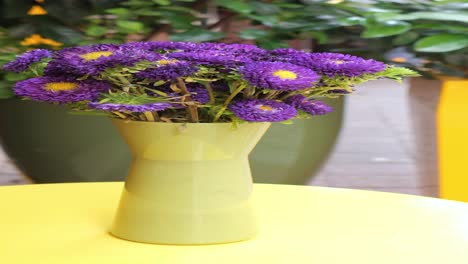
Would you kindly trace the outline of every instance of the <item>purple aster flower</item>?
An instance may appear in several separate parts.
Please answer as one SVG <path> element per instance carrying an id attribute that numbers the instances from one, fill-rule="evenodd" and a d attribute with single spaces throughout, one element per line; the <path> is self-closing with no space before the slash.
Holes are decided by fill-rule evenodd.
<path id="1" fill-rule="evenodd" d="M 311 54 L 304 51 L 294 49 L 290 48 L 280 48 L 276 49 L 269 51 L 269 55 L 276 56 L 292 57 L 305 55 L 309 54 Z"/>
<path id="2" fill-rule="evenodd" d="M 145 49 L 143 50 L 152 51 L 172 51 L 176 50 L 181 51 L 190 51 L 196 49 L 199 44 L 190 42 L 167 42 L 154 41 L 150 42 L 131 42 L 123 45 L 125 45 L 134 48 Z"/>
<path id="3" fill-rule="evenodd" d="M 35 101 L 42 101 L 56 103 L 67 103 L 97 99 L 100 93 L 105 92 L 111 88 L 111 86 L 108 82 L 93 80 L 88 80 L 78 81 L 72 78 L 56 77 L 45 76 L 43 77 L 32 78 L 23 81 L 17 82 L 14 88 L 14 91 L 16 95 L 29 98 Z"/>
<path id="4" fill-rule="evenodd" d="M 245 56 L 237 55 L 231 53 L 226 51 L 208 50 L 202 50 L 204 51 L 182 52 L 178 52 L 167 54 L 168 57 L 180 60 L 190 61 L 198 64 L 204 65 L 215 66 L 234 67 L 238 65 L 243 65 L 253 60 Z"/>
<path id="5" fill-rule="evenodd" d="M 312 70 L 303 67 L 288 63 L 278 62 L 255 62 L 247 65 L 239 70 L 244 79 L 254 86 L 267 89 L 278 90 L 299 90 L 309 88 L 311 88 L 320 77 Z"/>
<path id="6" fill-rule="evenodd" d="M 310 55 L 310 53 L 303 51 L 290 48 L 281 48 L 277 49 L 267 51 L 265 54 L 255 57 L 254 60 L 256 61 L 281 62 L 285 62 L 301 66 L 303 66 L 293 62 L 302 61 L 304 57 L 305 58 L 308 58 Z"/>
<path id="7" fill-rule="evenodd" d="M 350 77 L 358 76 L 369 73 L 376 73 L 385 70 L 386 66 L 384 63 L 370 59 L 366 59 L 355 56 L 337 53 L 310 53 L 309 57 L 299 56 L 290 59 L 289 62 L 312 69 L 321 74 L 331 77 L 338 75 Z"/>
<path id="8" fill-rule="evenodd" d="M 206 89 L 203 85 L 196 83 L 192 83 L 187 85 L 187 89 L 191 94 L 191 96 L 192 100 L 196 101 L 201 104 L 205 104 L 206 103 L 210 100 L 208 91 Z"/>
<path id="9" fill-rule="evenodd" d="M 247 57 L 251 59 L 257 59 L 264 56 L 268 54 L 266 50 L 260 48 L 254 45 L 248 44 L 238 44 L 216 43 L 200 43 L 197 47 L 197 51 L 215 51 L 230 54 L 236 56 Z"/>
<path id="10" fill-rule="evenodd" d="M 276 122 L 288 120 L 295 117 L 297 114 L 297 110 L 293 107 L 289 105 L 284 103 L 271 100 L 253 99 L 251 100 L 245 99 L 233 102 L 229 105 L 229 109 L 238 117 L 243 120 L 254 122 Z"/>
<path id="11" fill-rule="evenodd" d="M 141 49 L 131 47 L 127 45 L 97 44 L 98 45 L 93 45 L 69 48 L 66 48 L 56 53 L 53 58 L 49 63 L 45 70 L 45 75 L 61 75 L 65 74 L 82 75 L 88 74 L 93 75 L 97 75 L 101 72 L 110 67 L 114 67 L 118 65 L 127 66 L 132 66 L 136 63 L 142 61 L 156 61 L 162 57 L 156 53 Z"/>
<path id="12" fill-rule="evenodd" d="M 162 58 L 164 59 L 158 60 L 159 64 L 156 68 L 149 68 L 135 74 L 135 76 L 152 80 L 163 80 L 165 81 L 170 80 L 174 80 L 179 77 L 184 77 L 189 76 L 198 70 L 192 63 L 184 61 L 180 61 L 173 59 L 168 59 Z"/>
<path id="13" fill-rule="evenodd" d="M 312 115 L 323 115 L 329 113 L 333 111 L 333 108 L 330 106 L 321 101 L 311 100 L 307 99 L 307 97 L 303 95 L 297 94 L 299 95 L 294 95 L 288 98 L 285 102 L 286 103 L 298 109 L 308 113 Z"/>
<path id="14" fill-rule="evenodd" d="M 92 102 L 87 105 L 91 108 L 105 111 L 126 112 L 133 113 L 133 112 L 137 113 L 146 112 L 153 112 L 162 111 L 172 107 L 172 103 L 161 102 L 145 104 L 126 104 L 110 103 L 106 103 Z"/>
<path id="15" fill-rule="evenodd" d="M 15 60 L 8 63 L 3 66 L 4 69 L 10 71 L 18 73 L 22 72 L 28 69 L 31 64 L 38 62 L 44 58 L 48 58 L 52 56 L 52 52 L 48 50 L 44 49 L 35 49 L 30 51 L 29 51 L 17 56 Z"/>

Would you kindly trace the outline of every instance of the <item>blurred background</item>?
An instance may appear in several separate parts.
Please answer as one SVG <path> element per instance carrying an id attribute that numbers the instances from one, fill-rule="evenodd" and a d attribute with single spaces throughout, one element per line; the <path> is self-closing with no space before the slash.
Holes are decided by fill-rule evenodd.
<path id="1" fill-rule="evenodd" d="M 408 79 L 403 83 L 388 81 L 376 81 L 357 88 L 353 95 L 328 101 L 335 109 L 334 113 L 307 120 L 300 120 L 291 125 L 275 124 L 251 154 L 251 163 L 255 182 L 287 184 L 302 184 L 375 190 L 432 196 L 438 196 L 438 155 L 435 118 L 440 99 L 441 88 L 447 80 L 466 80 L 468 73 L 468 3 L 463 0 L 407 0 L 369 1 L 320 0 L 285 1 L 275 0 L 242 1 L 151 0 L 38 0 L 32 1 L 0 0 L 0 65 L 14 58 L 16 54 L 35 48 L 59 49 L 63 47 L 96 43 L 121 43 L 131 41 L 178 41 L 242 43 L 256 44 L 267 49 L 287 47 L 312 51 L 342 52 L 379 60 L 417 70 L 422 77 Z M 130 160 L 130 154 L 109 121 L 104 117 L 70 115 L 65 107 L 18 100 L 12 94 L 12 84 L 26 76 L 0 71 L 0 140 L 3 151 L 0 152 L 0 185 L 90 181 L 115 181 L 124 179 Z"/>

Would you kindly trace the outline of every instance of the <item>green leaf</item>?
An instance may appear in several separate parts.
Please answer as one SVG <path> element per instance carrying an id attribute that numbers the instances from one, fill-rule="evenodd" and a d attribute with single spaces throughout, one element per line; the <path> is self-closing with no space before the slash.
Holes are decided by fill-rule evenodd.
<path id="1" fill-rule="evenodd" d="M 193 29 L 188 31 L 180 33 L 174 34 L 170 37 L 171 40 L 176 41 L 188 41 L 197 42 L 210 41 L 220 39 L 224 37 L 224 34 L 220 32 L 215 32 L 207 30 L 201 29 Z"/>
<path id="2" fill-rule="evenodd" d="M 405 22 L 399 21 L 395 21 L 391 20 L 393 21 L 387 21 L 376 23 L 372 23 L 368 25 L 366 25 L 365 31 L 360 35 L 364 38 L 377 38 L 395 35 L 401 34 L 411 29 L 411 24 Z"/>
<path id="3" fill-rule="evenodd" d="M 418 23 L 413 25 L 413 29 L 425 29 L 436 30 L 445 31 L 445 33 L 463 33 L 468 32 L 468 27 L 463 25 L 458 25 L 447 23 L 441 23 L 433 22 L 431 23 Z"/>
<path id="4" fill-rule="evenodd" d="M 445 52 L 457 50 L 464 48 L 468 46 L 468 35 L 460 34 L 437 34 L 439 35 L 434 35 L 423 38 L 417 41 L 414 45 L 414 50 L 421 52 Z"/>
<path id="5" fill-rule="evenodd" d="M 113 9 L 108 9 L 104 11 L 107 13 L 108 13 L 116 15 L 123 16 L 129 14 L 129 10 L 125 8 L 111 8 Z"/>
<path id="6" fill-rule="evenodd" d="M 239 32 L 239 35 L 242 39 L 253 40 L 260 38 L 262 38 L 268 35 L 268 32 L 258 29 L 246 29 Z"/>
<path id="7" fill-rule="evenodd" d="M 171 1 L 167 0 L 152 0 L 152 2 L 153 2 L 160 5 L 164 6 L 172 4 L 171 3 Z"/>
<path id="8" fill-rule="evenodd" d="M 7 72 L 3 77 L 5 80 L 9 81 L 14 82 L 18 81 L 23 80 L 28 77 L 25 76 L 27 76 L 26 73 L 19 73 Z"/>
<path id="9" fill-rule="evenodd" d="M 353 16 L 354 17 L 349 17 L 341 18 L 337 19 L 338 23 L 343 26 L 350 26 L 362 24 L 365 20 L 365 19 L 361 17 Z"/>
<path id="10" fill-rule="evenodd" d="M 287 48 L 290 46 L 286 43 L 278 40 L 260 39 L 262 40 L 258 40 L 258 45 L 263 48 L 271 50 L 271 49 L 282 48 Z"/>
<path id="11" fill-rule="evenodd" d="M 249 14 L 247 17 L 253 20 L 255 20 L 260 22 L 264 25 L 270 27 L 276 26 L 278 23 L 278 18 L 274 16 L 262 16 Z"/>
<path id="12" fill-rule="evenodd" d="M 257 1 L 255 1 L 251 3 L 251 5 L 257 14 L 264 15 L 273 15 L 278 13 L 282 10 L 281 9 L 277 4 L 265 3 Z"/>
<path id="13" fill-rule="evenodd" d="M 127 33 L 140 33 L 144 28 L 144 24 L 140 22 L 136 21 L 122 20 L 120 20 L 116 22 L 117 26 L 123 31 Z"/>
<path id="14" fill-rule="evenodd" d="M 13 84 L 8 82 L 2 81 L 4 82 L 0 82 L 0 99 L 5 99 L 9 98 L 14 97 L 14 93 L 12 89 L 13 85 Z"/>
<path id="15" fill-rule="evenodd" d="M 102 36 L 106 34 L 107 30 L 105 27 L 99 26 L 89 26 L 91 27 L 87 28 L 85 33 L 90 36 L 93 36 L 97 37 Z"/>
<path id="16" fill-rule="evenodd" d="M 393 44 L 399 46 L 403 46 L 413 42 L 414 41 L 419 37 L 419 34 L 415 32 L 408 31 L 396 37 L 392 42 Z"/>
<path id="17" fill-rule="evenodd" d="M 318 44 L 324 44 L 328 43 L 329 39 L 328 35 L 324 32 L 320 31 L 311 31 L 309 32 L 302 32 L 301 35 L 303 37 L 312 38 L 318 41 Z"/>
<path id="18" fill-rule="evenodd" d="M 466 12 L 413 12 L 415 13 L 411 13 L 399 15 L 392 17 L 392 19 L 399 20 L 415 20 L 419 19 L 430 20 L 453 21 L 468 23 L 468 13 Z"/>
<path id="19" fill-rule="evenodd" d="M 223 7 L 237 12 L 243 14 L 247 14 L 252 12 L 253 10 L 251 6 L 251 5 L 242 1 L 236 0 L 227 1 L 223 0 L 217 0 L 214 2 L 218 5 Z"/>
<path id="20" fill-rule="evenodd" d="M 14 97 L 14 95 L 13 91 L 5 89 L 0 89 L 0 99 L 6 99 Z"/>

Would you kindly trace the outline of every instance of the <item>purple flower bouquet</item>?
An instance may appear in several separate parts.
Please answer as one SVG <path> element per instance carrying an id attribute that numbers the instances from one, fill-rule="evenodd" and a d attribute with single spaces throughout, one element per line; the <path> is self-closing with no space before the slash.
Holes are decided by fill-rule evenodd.
<path id="1" fill-rule="evenodd" d="M 412 76 L 416 73 L 407 69 L 391 66 L 374 60 L 336 53 L 312 53 L 291 49 L 264 50 L 253 45 L 212 43 L 164 42 L 136 42 L 119 45 L 103 44 L 66 48 L 56 52 L 40 49 L 32 50 L 20 55 L 13 61 L 5 65 L 4 69 L 15 72 L 32 71 L 37 77 L 17 82 L 13 90 L 17 96 L 37 101 L 68 105 L 75 110 L 91 112 L 104 112 L 115 118 L 140 121 L 184 123 L 189 122 L 281 122 L 296 118 L 306 118 L 331 112 L 332 108 L 318 99 L 325 97 L 335 98 L 352 92 L 355 85 L 368 81 L 383 78 L 399 80 L 406 76 Z"/>
<path id="2" fill-rule="evenodd" d="M 211 43 L 138 42 L 120 45 L 105 44 L 68 48 L 55 52 L 44 50 L 29 51 L 3 67 L 14 72 L 31 71 L 36 77 L 18 82 L 14 89 L 17 96 L 33 100 L 68 105 L 75 110 L 109 114 L 134 156 L 111 232 L 114 236 L 137 242 L 187 245 L 235 242 L 254 238 L 257 232 L 251 196 L 252 184 L 248 155 L 272 122 L 288 122 L 295 118 L 306 118 L 331 112 L 332 108 L 318 99 L 326 97 L 334 98 L 353 92 L 354 85 L 384 77 L 399 80 L 405 76 L 415 75 L 412 71 L 349 55 L 329 53 L 311 53 L 290 49 L 265 50 L 252 45 Z"/>

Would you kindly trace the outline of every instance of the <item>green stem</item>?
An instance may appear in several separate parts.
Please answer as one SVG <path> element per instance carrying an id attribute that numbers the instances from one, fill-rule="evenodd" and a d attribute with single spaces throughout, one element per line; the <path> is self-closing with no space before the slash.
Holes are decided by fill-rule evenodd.
<path id="1" fill-rule="evenodd" d="M 123 114 L 119 112 L 111 112 L 114 114 L 118 116 L 123 119 L 126 119 L 126 116 Z"/>
<path id="2" fill-rule="evenodd" d="M 209 82 L 205 82 L 204 84 L 209 94 L 209 98 L 210 98 L 209 104 L 213 105 L 215 102 L 215 98 L 213 92 L 213 90 L 210 83 Z"/>
<path id="3" fill-rule="evenodd" d="M 146 111 L 145 113 L 144 111 L 144 115 L 148 121 L 153 122 L 159 121 L 159 115 L 155 112 Z"/>
<path id="4" fill-rule="evenodd" d="M 273 98 L 279 94 L 279 92 L 277 91 L 269 91 L 266 97 L 264 98 L 267 99 L 272 100 Z"/>
<path id="5" fill-rule="evenodd" d="M 117 77 L 119 81 L 125 85 L 129 85 L 130 83 L 127 79 L 122 76 L 117 75 L 116 77 Z"/>
<path id="6" fill-rule="evenodd" d="M 224 103 L 222 108 L 217 112 L 213 120 L 213 122 L 214 122 L 218 121 L 221 116 L 227 108 L 229 104 L 234 98 L 237 94 L 239 94 L 242 90 L 246 88 L 246 85 L 240 85 L 226 100 Z"/>
<path id="7" fill-rule="evenodd" d="M 305 91 L 295 91 L 287 93 L 285 95 L 279 98 L 279 100 L 283 101 L 292 96 L 295 95 L 303 93 Z"/>
<path id="8" fill-rule="evenodd" d="M 190 120 L 192 122 L 197 123 L 199 122 L 197 105 L 191 104 L 187 106 L 189 114 Z M 183 95 L 186 95 L 186 100 L 189 102 L 193 102 L 192 97 L 191 99 L 190 93 L 187 88 L 184 82 L 181 78 L 177 78 L 177 85 L 180 90 L 181 90 Z"/>

